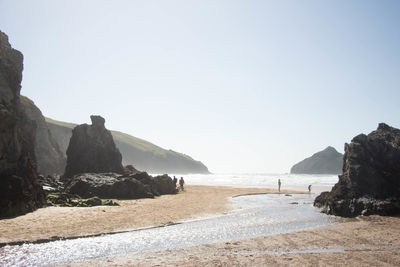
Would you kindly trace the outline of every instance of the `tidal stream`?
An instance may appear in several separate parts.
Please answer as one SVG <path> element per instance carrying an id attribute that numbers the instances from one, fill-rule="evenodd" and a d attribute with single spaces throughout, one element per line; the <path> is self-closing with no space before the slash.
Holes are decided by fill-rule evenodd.
<path id="1" fill-rule="evenodd" d="M 96 237 L 54 241 L 40 244 L 27 243 L 22 245 L 0 247 L 0 266 L 40 266 L 82 261 L 99 257 L 106 257 L 145 252 L 180 248 L 198 245 L 252 238 L 257 237 L 303 230 L 332 224 L 336 218 L 321 213 L 311 205 L 315 196 L 307 194 L 301 195 L 267 194 L 269 195 L 255 195 L 241 196 L 233 198 L 235 205 L 241 209 L 222 215 L 193 221 L 189 221 L 174 225 L 122 233 L 105 235 Z"/>

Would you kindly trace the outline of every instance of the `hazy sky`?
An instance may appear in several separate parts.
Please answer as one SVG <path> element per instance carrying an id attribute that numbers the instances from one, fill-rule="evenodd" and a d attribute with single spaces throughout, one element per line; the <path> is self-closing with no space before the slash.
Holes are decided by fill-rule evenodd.
<path id="1" fill-rule="evenodd" d="M 293 164 L 330 145 L 342 153 L 344 144 L 360 133 L 370 133 L 381 121 L 400 129 L 400 0 L 355 1 L 310 1 L 198 0 L 166 1 L 112 1 L 0 0 L 0 29 L 9 35 L 10 43 L 24 54 L 24 66 L 22 94 L 32 99 L 45 116 L 58 120 L 77 123 L 88 123 L 90 114 L 100 114 L 105 118 L 107 129 L 118 130 L 149 141 L 164 148 L 185 153 L 202 162 L 213 172 L 288 172 Z"/>

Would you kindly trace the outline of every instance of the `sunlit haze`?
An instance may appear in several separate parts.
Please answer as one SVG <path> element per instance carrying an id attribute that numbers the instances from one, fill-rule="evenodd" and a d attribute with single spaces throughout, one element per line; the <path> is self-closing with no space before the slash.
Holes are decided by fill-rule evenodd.
<path id="1" fill-rule="evenodd" d="M 24 68 L 21 94 L 31 98 L 47 118 L 76 123 L 90 123 L 90 114 L 98 114 L 106 118 L 106 127 L 144 139 L 164 148 L 184 153 L 204 163 L 211 172 L 248 172 L 287 173 L 293 164 L 331 145 L 343 154 L 344 143 L 361 133 L 368 133 L 376 129 L 380 121 L 400 129 L 400 1 L 252 1 L 150 1 L 108 1 L 0 0 L 0 29 L 8 35 L 11 45 L 24 54 Z"/>

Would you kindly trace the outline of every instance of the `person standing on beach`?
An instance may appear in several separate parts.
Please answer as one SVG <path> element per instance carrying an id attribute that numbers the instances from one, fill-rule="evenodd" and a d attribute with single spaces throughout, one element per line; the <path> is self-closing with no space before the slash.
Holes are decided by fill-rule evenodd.
<path id="1" fill-rule="evenodd" d="M 308 190 L 310 194 L 311 193 L 311 189 L 312 185 L 311 184 L 308 186 Z"/>
<path id="2" fill-rule="evenodd" d="M 183 177 L 181 177 L 179 181 L 180 187 L 183 192 L 184 190 L 184 182 L 185 184 Z"/>
<path id="3" fill-rule="evenodd" d="M 279 178 L 278 180 L 278 191 L 280 192 L 281 185 L 281 181 Z"/>

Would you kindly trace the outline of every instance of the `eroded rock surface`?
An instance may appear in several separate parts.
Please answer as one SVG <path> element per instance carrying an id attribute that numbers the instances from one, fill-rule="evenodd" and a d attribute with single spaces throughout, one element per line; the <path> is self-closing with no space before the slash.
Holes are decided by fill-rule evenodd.
<path id="1" fill-rule="evenodd" d="M 60 175 L 64 173 L 66 163 L 66 159 L 52 135 L 48 128 L 47 124 L 43 115 L 39 108 L 35 105 L 33 101 L 26 97 L 21 96 L 21 103 L 24 111 L 27 117 L 32 120 L 36 123 L 36 134 L 34 146 L 35 150 L 35 154 L 37 163 L 37 172 L 45 176 L 50 175 Z"/>
<path id="2" fill-rule="evenodd" d="M 315 199 L 314 205 L 321 208 L 323 212 L 346 217 L 354 217 L 358 215 L 369 215 L 373 214 L 386 215 L 393 215 L 400 214 L 400 130 L 381 123 L 376 131 L 374 131 L 368 135 L 361 134 L 355 137 L 350 144 L 345 144 L 345 151 L 343 167 L 343 175 L 339 175 L 339 181 L 330 192 L 324 192 Z"/>
<path id="3" fill-rule="evenodd" d="M 23 63 L 23 55 L 18 51 L 12 48 L 8 41 L 7 35 L 0 31 L 0 217 L 6 217 L 20 215 L 34 210 L 45 205 L 45 195 L 43 190 L 37 179 L 34 146 L 36 127 L 35 123 L 25 116 L 20 100 L 20 93 L 22 77 Z"/>
<path id="4" fill-rule="evenodd" d="M 145 172 L 132 175 L 122 175 L 115 173 L 87 173 L 76 175 L 70 180 L 66 186 L 66 191 L 70 194 L 75 194 L 83 198 L 88 198 L 96 196 L 102 198 L 132 199 L 145 198 L 151 198 L 163 194 L 172 194 L 176 193 L 174 184 L 171 178 L 166 175 L 154 177 L 154 178 Z"/>
<path id="5" fill-rule="evenodd" d="M 91 116 L 92 125 L 85 124 L 79 125 L 73 129 L 73 131 L 67 151 L 67 164 L 63 179 L 65 181 L 77 174 L 88 173 L 104 173 L 108 172 L 123 173 L 122 158 L 121 154 L 115 145 L 112 135 L 104 126 L 105 120 L 100 116 Z"/>

